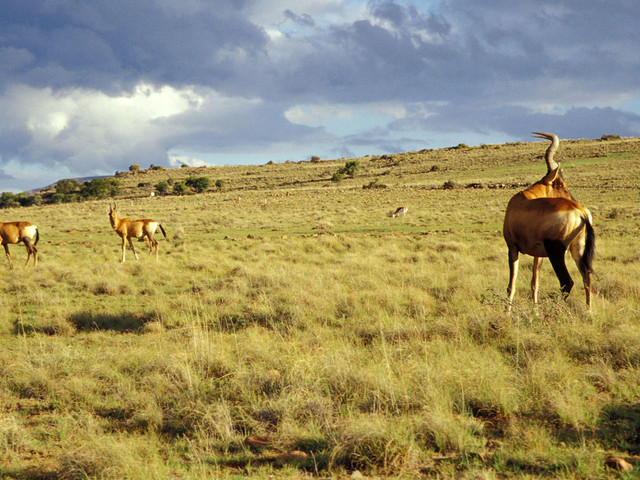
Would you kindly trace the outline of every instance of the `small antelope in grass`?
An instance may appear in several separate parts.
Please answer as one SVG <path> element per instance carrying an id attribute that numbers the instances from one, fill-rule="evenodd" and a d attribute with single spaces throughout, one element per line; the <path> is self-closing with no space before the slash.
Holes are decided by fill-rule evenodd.
<path id="1" fill-rule="evenodd" d="M 149 255 L 155 248 L 156 260 L 158 256 L 158 243 L 153 237 L 159 227 L 166 240 L 166 233 L 160 223 L 150 219 L 138 219 L 134 220 L 127 218 L 119 218 L 117 215 L 117 205 L 110 206 L 108 214 L 111 225 L 116 232 L 122 239 L 122 262 L 125 262 L 125 244 L 127 239 L 136 259 L 139 259 L 132 242 L 132 237 L 143 241 L 146 237 L 149 241 Z"/>
<path id="2" fill-rule="evenodd" d="M 17 244 L 21 242 L 25 245 L 28 255 L 25 265 L 27 265 L 32 254 L 34 258 L 34 266 L 37 266 L 37 262 L 38 258 L 36 246 L 39 240 L 39 234 L 38 227 L 28 222 L 20 221 L 16 222 L 0 222 L 0 241 L 4 248 L 9 264 L 10 269 L 14 269 L 7 244 Z"/>
<path id="3" fill-rule="evenodd" d="M 408 207 L 404 206 L 400 206 L 402 207 L 399 207 L 394 211 L 390 213 L 390 215 L 392 218 L 396 218 L 402 216 L 403 216 L 408 213 Z"/>
<path id="4" fill-rule="evenodd" d="M 507 312 L 510 311 L 515 292 L 515 288 L 520 252 L 534 257 L 531 286 L 533 302 L 537 304 L 538 278 L 543 257 L 548 257 L 560 282 L 560 286 L 565 296 L 569 294 L 574 284 L 565 265 L 565 252 L 569 250 L 583 278 L 587 308 L 591 308 L 591 285 L 593 270 L 592 265 L 595 253 L 595 237 L 590 212 L 574 200 L 563 178 L 561 169 L 553 157 L 559 146 L 558 136 L 549 133 L 533 132 L 536 138 L 545 138 L 552 142 L 546 151 L 547 175 L 527 189 L 516 194 L 509 201 L 504 219 L 503 234 L 508 247 L 510 278 L 507 290 L 508 299 Z"/>

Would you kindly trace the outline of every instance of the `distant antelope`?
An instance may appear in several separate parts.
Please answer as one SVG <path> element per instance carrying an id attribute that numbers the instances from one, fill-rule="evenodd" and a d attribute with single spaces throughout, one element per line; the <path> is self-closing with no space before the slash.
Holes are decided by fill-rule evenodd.
<path id="1" fill-rule="evenodd" d="M 574 284 L 565 265 L 565 252 L 569 250 L 583 278 L 587 308 L 591 308 L 591 283 L 593 271 L 592 264 L 595 253 L 595 238 L 590 211 L 575 202 L 563 179 L 561 169 L 553 157 L 559 145 L 558 136 L 549 133 L 533 132 L 536 138 L 545 138 L 552 142 L 546 151 L 547 175 L 527 189 L 514 195 L 508 204 L 504 220 L 503 234 L 508 247 L 510 278 L 507 290 L 508 302 L 507 311 L 510 311 L 515 292 L 515 288 L 520 252 L 534 257 L 531 286 L 534 305 L 537 301 L 538 279 L 543 256 L 549 258 L 564 294 L 568 295 Z"/>
<path id="2" fill-rule="evenodd" d="M 115 204 L 110 207 L 108 214 L 111 225 L 116 232 L 122 239 L 122 262 L 125 262 L 125 244 L 127 239 L 136 259 L 139 259 L 132 242 L 132 237 L 141 240 L 148 238 L 149 242 L 149 255 L 155 248 L 156 258 L 158 257 L 158 243 L 153 237 L 159 227 L 166 240 L 166 233 L 160 223 L 150 219 L 140 219 L 134 220 L 127 218 L 119 218 L 117 215 L 117 208 Z"/>
<path id="3" fill-rule="evenodd" d="M 9 264 L 10 269 L 14 269 L 7 244 L 17 244 L 21 242 L 25 245 L 28 255 L 25 265 L 27 265 L 32 254 L 34 258 L 34 266 L 37 266 L 38 255 L 35 247 L 39 240 L 39 234 L 38 227 L 28 222 L 19 221 L 17 222 L 8 222 L 4 223 L 0 222 L 0 241 L 4 248 Z"/>
<path id="4" fill-rule="evenodd" d="M 394 211 L 390 213 L 390 215 L 392 218 L 396 218 L 402 216 L 403 216 L 408 213 L 408 207 L 404 206 L 400 206 L 402 207 L 399 207 Z"/>

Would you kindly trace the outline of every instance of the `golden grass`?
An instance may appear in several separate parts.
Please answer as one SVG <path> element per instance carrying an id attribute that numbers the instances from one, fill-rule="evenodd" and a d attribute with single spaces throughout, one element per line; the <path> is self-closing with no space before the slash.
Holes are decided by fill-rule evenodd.
<path id="1" fill-rule="evenodd" d="M 640 225 L 638 140 L 563 142 L 558 155 L 573 195 L 593 212 L 597 238 L 596 295 L 593 315 L 586 314 L 577 268 L 568 265 L 577 285 L 566 302 L 559 299 L 557 282 L 547 261 L 543 266 L 540 306 L 532 308 L 529 290 L 531 259 L 523 259 L 513 315 L 504 314 L 508 267 L 501 227 L 505 204 L 521 183 L 537 181 L 544 172 L 544 142 L 419 152 L 361 159 L 361 175 L 336 184 L 328 179 L 345 161 L 127 173 L 124 197 L 117 200 L 123 216 L 156 218 L 164 224 L 169 240 L 160 240 L 160 260 L 148 256 L 140 243 L 141 259 L 119 263 L 120 241 L 108 224 L 105 201 L 3 210 L 3 220 L 29 220 L 41 228 L 39 268 L 21 266 L 26 254 L 22 246 L 10 246 L 16 268 L 0 276 L 0 408 L 0 476 L 11 478 L 125 478 L 344 477 L 356 469 L 368 475 L 396 477 L 485 478 L 607 478 L 603 458 L 610 453 L 634 459 L 638 452 L 640 358 L 638 229 Z M 224 190 L 196 196 L 150 198 L 137 183 L 198 174 L 226 180 Z M 267 445 L 257 448 L 243 443 L 247 435 L 268 435 Z M 409 214 L 398 219 L 387 216 L 398 205 L 409 205 Z M 388 188 L 362 189 L 376 178 Z M 452 181 L 460 188 L 442 189 L 444 181 Z M 463 188 L 470 183 L 483 183 L 485 188 Z"/>

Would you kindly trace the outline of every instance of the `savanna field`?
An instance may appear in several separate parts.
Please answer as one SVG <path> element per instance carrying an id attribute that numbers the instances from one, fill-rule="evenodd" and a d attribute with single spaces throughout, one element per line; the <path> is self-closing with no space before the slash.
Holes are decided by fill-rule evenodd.
<path id="1" fill-rule="evenodd" d="M 567 264 L 576 285 L 565 302 L 548 260 L 543 263 L 538 308 L 530 304 L 531 257 L 522 257 L 513 313 L 505 314 L 508 265 L 501 224 L 509 198 L 546 174 L 544 155 L 548 142 L 466 147 L 359 158 L 356 176 L 330 181 L 348 159 L 253 166 L 146 170 L 119 175 L 124 185 L 116 201 L 120 216 L 158 219 L 167 231 L 167 241 L 158 232 L 160 259 L 148 256 L 145 244 L 135 242 L 139 260 L 128 250 L 126 263 L 120 263 L 120 241 L 109 224 L 107 212 L 111 199 L 0 210 L 1 221 L 25 220 L 39 225 L 39 267 L 25 266 L 26 252 L 22 245 L 9 246 L 15 268 L 0 260 L 0 477 L 14 479 L 389 478 L 439 478 L 474 479 L 531 478 L 591 479 L 636 478 L 640 465 L 640 139 L 562 141 L 557 156 L 573 197 L 593 213 L 597 247 L 592 314 L 586 312 L 580 274 L 568 255 Z M 195 195 L 149 197 L 155 183 L 192 175 L 224 180 L 223 187 Z M 606 464 L 609 456 L 625 459 L 634 470 L 623 472 Z M 388 213 L 405 204 L 407 215 L 392 219 Z"/>

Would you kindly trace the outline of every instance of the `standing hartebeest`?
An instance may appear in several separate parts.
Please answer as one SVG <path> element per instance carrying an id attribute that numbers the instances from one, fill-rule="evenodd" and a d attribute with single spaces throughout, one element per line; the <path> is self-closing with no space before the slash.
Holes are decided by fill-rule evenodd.
<path id="1" fill-rule="evenodd" d="M 20 221 L 16 222 L 0 222 L 0 241 L 4 248 L 9 264 L 11 270 L 13 266 L 8 247 L 8 244 L 16 244 L 21 242 L 25 245 L 28 255 L 25 265 L 27 265 L 32 254 L 34 257 L 34 266 L 37 266 L 38 255 L 35 247 L 39 239 L 39 234 L 38 227 L 28 222 Z"/>
<path id="2" fill-rule="evenodd" d="M 503 234 L 508 247 L 510 278 L 507 290 L 508 300 L 507 311 L 510 311 L 514 295 L 520 252 L 534 257 L 533 270 L 531 285 L 533 302 L 537 303 L 538 278 L 543 257 L 548 257 L 559 280 L 561 288 L 566 297 L 574 285 L 565 263 L 565 252 L 569 250 L 583 278 L 587 308 L 591 307 L 591 283 L 593 271 L 592 264 L 595 252 L 595 238 L 590 211 L 575 202 L 562 176 L 562 171 L 553 158 L 560 142 L 555 134 L 533 132 L 537 138 L 545 138 L 552 142 L 546 151 L 547 175 L 527 189 L 514 195 L 508 204 L 504 220 Z"/>
<path id="3" fill-rule="evenodd" d="M 111 225 L 116 232 L 122 239 L 122 262 L 125 262 L 125 244 L 127 239 L 136 259 L 139 259 L 132 242 L 132 237 L 141 240 L 148 238 L 149 242 L 149 255 L 155 248 L 156 260 L 158 256 L 158 243 L 153 237 L 159 226 L 166 240 L 166 233 L 160 223 L 150 219 L 138 219 L 134 220 L 127 218 L 119 218 L 117 215 L 117 205 L 110 206 L 108 214 Z"/>

